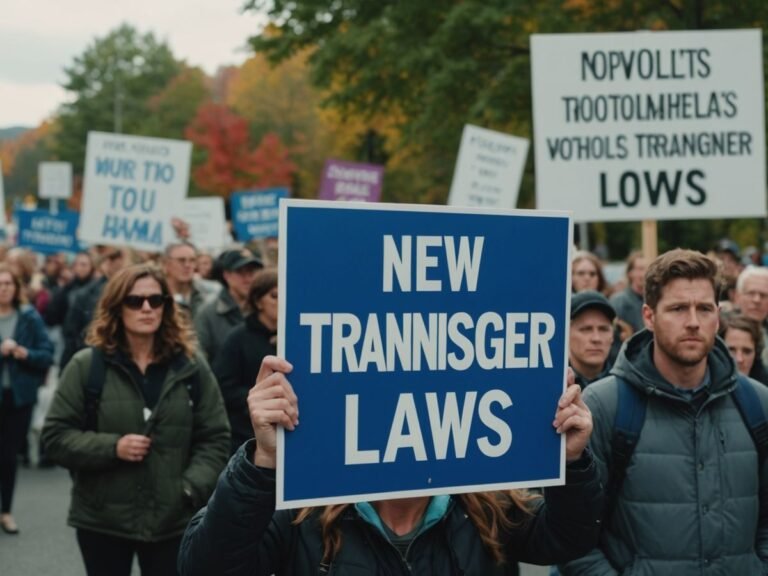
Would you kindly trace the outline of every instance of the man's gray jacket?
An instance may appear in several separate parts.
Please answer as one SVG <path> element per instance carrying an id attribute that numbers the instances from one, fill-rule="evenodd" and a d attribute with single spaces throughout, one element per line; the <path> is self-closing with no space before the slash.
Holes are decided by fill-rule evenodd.
<path id="1" fill-rule="evenodd" d="M 688 399 L 662 377 L 652 362 L 653 334 L 644 329 L 632 337 L 625 345 L 608 377 L 587 387 L 583 396 L 593 415 L 594 428 L 591 440 L 603 481 L 607 483 L 613 427 L 617 404 L 617 376 L 647 393 L 647 409 L 644 427 L 626 473 L 626 477 L 612 510 L 606 510 L 600 546 L 584 557 L 561 567 L 563 575 L 683 576 L 696 575 L 748 576 L 768 574 L 768 468 L 758 474 L 758 458 L 754 442 L 731 396 L 737 377 L 736 368 L 723 342 L 718 339 L 708 358 L 710 384 Z M 750 379 L 761 400 L 764 412 L 768 410 L 768 388 Z"/>
<path id="2" fill-rule="evenodd" d="M 200 346 L 207 358 L 209 364 L 213 364 L 220 347 L 231 330 L 244 322 L 244 317 L 238 305 L 232 297 L 228 290 L 224 287 L 217 297 L 205 303 L 194 316 L 194 324 Z"/>

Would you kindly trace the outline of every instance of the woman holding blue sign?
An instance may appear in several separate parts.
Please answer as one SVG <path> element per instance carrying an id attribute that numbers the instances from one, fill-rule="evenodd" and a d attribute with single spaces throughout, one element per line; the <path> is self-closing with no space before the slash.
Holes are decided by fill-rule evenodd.
<path id="1" fill-rule="evenodd" d="M 179 569 L 182 576 L 214 574 L 244 575 L 341 573 L 440 575 L 481 574 L 486 575 L 505 574 L 513 561 L 549 564 L 580 556 L 597 543 L 602 496 L 594 463 L 586 445 L 592 430 L 592 419 L 571 373 L 567 390 L 558 403 L 553 424 L 557 431 L 566 435 L 567 485 L 545 490 L 545 499 L 515 491 L 409 498 L 311 509 L 275 511 L 276 425 L 292 432 L 299 423 L 298 400 L 286 376 L 293 368 L 287 361 L 271 356 L 264 359 L 256 383 L 249 393 L 248 402 L 255 438 L 240 448 L 230 462 L 207 506 L 193 518 L 184 537 L 179 558 Z"/>

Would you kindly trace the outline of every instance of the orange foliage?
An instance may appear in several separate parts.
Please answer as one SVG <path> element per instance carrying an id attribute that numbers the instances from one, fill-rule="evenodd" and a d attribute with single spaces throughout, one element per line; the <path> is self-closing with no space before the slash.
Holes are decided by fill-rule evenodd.
<path id="1" fill-rule="evenodd" d="M 25 149 L 33 147 L 41 140 L 47 137 L 51 131 L 51 122 L 45 121 L 36 128 L 23 132 L 19 136 L 12 140 L 5 140 L 0 142 L 0 164 L 2 164 L 2 174 L 9 175 L 13 170 L 18 154 Z"/>

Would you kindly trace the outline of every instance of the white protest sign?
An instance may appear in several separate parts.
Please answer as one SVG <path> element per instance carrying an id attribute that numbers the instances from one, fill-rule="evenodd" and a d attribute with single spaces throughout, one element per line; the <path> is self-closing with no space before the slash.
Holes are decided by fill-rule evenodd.
<path id="1" fill-rule="evenodd" d="M 516 207 L 520 183 L 527 155 L 529 143 L 526 139 L 471 125 L 465 125 L 447 205 L 456 206 L 468 206 L 495 207 L 512 209 Z"/>
<path id="2" fill-rule="evenodd" d="M 61 199 L 69 199 L 72 195 L 72 164 L 67 162 L 42 162 L 38 164 L 38 195 L 40 198 Z"/>
<path id="3" fill-rule="evenodd" d="M 181 217 L 189 226 L 190 242 L 198 248 L 207 249 L 216 249 L 226 245 L 232 241 L 227 232 L 226 226 L 224 202 L 223 198 L 216 196 L 214 197 L 203 197 L 187 198 L 184 202 Z"/>
<path id="4" fill-rule="evenodd" d="M 187 191 L 191 150 L 191 142 L 94 132 L 89 132 L 87 147 L 80 233 L 80 239 L 96 244 L 125 245 L 141 250 L 160 251 L 176 237 L 170 222 L 184 201 Z"/>
<path id="5" fill-rule="evenodd" d="M 572 209 L 576 221 L 603 221 L 757 217 L 766 215 L 763 66 L 761 29 L 682 32 L 646 32 L 531 36 L 532 88 L 535 146 L 537 209 Z"/>

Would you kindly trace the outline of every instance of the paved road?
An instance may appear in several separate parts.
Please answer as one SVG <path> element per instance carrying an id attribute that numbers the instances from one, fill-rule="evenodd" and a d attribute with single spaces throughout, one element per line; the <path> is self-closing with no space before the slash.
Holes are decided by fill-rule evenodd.
<path id="1" fill-rule="evenodd" d="M 66 525 L 66 515 L 69 504 L 69 493 L 71 482 L 68 473 L 62 469 L 34 469 L 20 468 L 13 513 L 22 532 L 17 536 L 10 536 L 0 532 L 0 575 L 5 576 L 30 576 L 54 574 L 58 576 L 82 576 L 84 572 L 76 542 L 74 530 Z M 548 568 L 523 566 L 522 576 L 548 576 Z M 134 574 L 139 575 L 136 568 Z"/>

